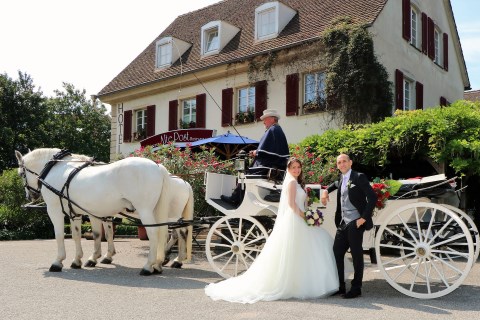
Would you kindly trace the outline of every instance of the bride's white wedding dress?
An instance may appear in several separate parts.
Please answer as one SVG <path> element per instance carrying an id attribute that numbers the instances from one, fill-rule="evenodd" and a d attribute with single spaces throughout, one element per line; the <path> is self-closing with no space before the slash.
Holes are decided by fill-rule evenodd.
<path id="1" fill-rule="evenodd" d="M 205 286 L 205 293 L 213 299 L 244 303 L 253 303 L 261 300 L 268 301 L 293 298 L 306 299 L 328 296 L 338 290 L 339 285 L 335 259 L 333 253 L 333 238 L 321 227 L 311 227 L 288 206 L 288 183 L 296 183 L 296 196 L 295 201 L 301 210 L 305 211 L 306 193 L 288 172 L 283 185 L 276 221 L 272 232 L 260 254 L 246 272 L 239 276 Z"/>

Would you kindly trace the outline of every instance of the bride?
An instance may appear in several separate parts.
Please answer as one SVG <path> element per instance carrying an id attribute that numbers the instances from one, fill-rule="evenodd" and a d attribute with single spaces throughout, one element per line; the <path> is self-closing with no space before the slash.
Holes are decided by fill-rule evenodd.
<path id="1" fill-rule="evenodd" d="M 333 238 L 321 227 L 308 226 L 305 220 L 305 210 L 306 194 L 302 187 L 303 182 L 301 162 L 295 158 L 290 158 L 287 167 L 287 173 L 283 183 L 277 218 L 272 232 L 260 254 L 246 272 L 240 276 L 207 285 L 204 292 L 214 300 L 222 300 L 243 303 L 254 303 L 261 300 L 268 301 L 293 298 L 306 299 L 329 296 L 339 290 L 339 283 L 333 250 Z"/>

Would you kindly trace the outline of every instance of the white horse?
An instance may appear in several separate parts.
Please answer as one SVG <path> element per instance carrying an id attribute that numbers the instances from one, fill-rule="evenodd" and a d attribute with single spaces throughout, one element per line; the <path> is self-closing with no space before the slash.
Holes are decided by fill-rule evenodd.
<path id="1" fill-rule="evenodd" d="M 81 220 L 75 215 L 90 214 L 95 242 L 95 251 L 89 259 L 89 265 L 95 265 L 96 261 L 101 255 L 101 220 L 96 218 L 111 217 L 125 210 L 137 212 L 143 224 L 147 226 L 167 223 L 173 195 L 186 195 L 182 199 L 188 198 L 184 203 L 176 202 L 184 220 L 193 220 L 193 194 L 189 185 L 184 183 L 187 187 L 178 189 L 179 184 L 175 182 L 164 167 L 144 158 L 131 157 L 107 165 L 87 166 L 69 178 L 70 174 L 91 159 L 85 156 L 68 154 L 64 156 L 59 149 L 37 149 L 23 156 L 17 151 L 15 151 L 19 166 L 19 174 L 23 177 L 28 199 L 36 199 L 41 195 L 47 206 L 47 210 L 54 227 L 58 250 L 56 258 L 49 271 L 62 271 L 63 261 L 66 257 L 64 241 L 64 212 L 72 217 L 72 237 L 76 246 L 76 252 L 71 268 L 81 268 L 83 253 L 80 241 L 81 237 Z M 162 272 L 162 263 L 165 259 L 165 250 L 169 227 L 163 225 L 147 227 L 150 247 L 147 262 L 139 274 L 143 275 Z M 189 226 L 185 236 L 179 238 L 179 259 L 190 259 L 192 236 L 191 226 Z M 115 253 L 111 224 L 104 223 L 106 237 L 109 243 L 108 252 L 103 262 L 109 263 Z M 187 237 L 186 245 L 180 244 Z"/>

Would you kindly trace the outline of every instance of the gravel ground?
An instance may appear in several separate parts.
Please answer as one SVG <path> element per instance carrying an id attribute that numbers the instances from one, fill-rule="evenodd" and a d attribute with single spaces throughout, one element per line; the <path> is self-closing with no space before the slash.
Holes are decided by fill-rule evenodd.
<path id="1" fill-rule="evenodd" d="M 56 240 L 12 241 L 0 242 L 0 256 L 2 260 L 0 270 L 0 319 L 89 319 L 107 317 L 111 319 L 155 318 L 166 319 L 301 319 L 477 319 L 480 309 L 480 264 L 478 260 L 461 287 L 448 295 L 435 300 L 421 300 L 408 297 L 391 288 L 374 265 L 366 264 L 363 297 L 346 301 L 338 297 L 303 301 L 295 300 L 267 302 L 246 305 L 214 301 L 205 296 L 203 289 L 207 283 L 219 281 L 220 277 L 212 270 L 202 251 L 195 252 L 193 262 L 180 269 L 165 268 L 163 274 L 146 277 L 139 276 L 139 272 L 146 260 L 149 242 L 136 239 L 115 239 L 117 254 L 112 265 L 98 265 L 94 268 L 70 269 L 74 251 L 73 240 L 66 239 L 67 258 L 63 272 L 51 274 L 48 270 L 56 254 Z M 93 249 L 93 241 L 82 239 L 85 261 Z M 107 250 L 104 242 L 101 249 Z"/>

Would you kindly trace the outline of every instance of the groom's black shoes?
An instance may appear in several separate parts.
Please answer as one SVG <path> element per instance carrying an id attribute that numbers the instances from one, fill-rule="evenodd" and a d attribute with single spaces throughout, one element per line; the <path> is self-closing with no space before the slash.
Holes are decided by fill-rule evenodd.
<path id="1" fill-rule="evenodd" d="M 359 289 L 355 290 L 351 290 L 344 295 L 343 298 L 347 299 L 351 299 L 361 296 L 361 290 Z"/>
<path id="2" fill-rule="evenodd" d="M 342 296 L 346 294 L 346 290 L 345 287 L 340 287 L 339 290 L 332 294 L 332 296 L 340 295 Z"/>

